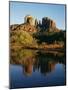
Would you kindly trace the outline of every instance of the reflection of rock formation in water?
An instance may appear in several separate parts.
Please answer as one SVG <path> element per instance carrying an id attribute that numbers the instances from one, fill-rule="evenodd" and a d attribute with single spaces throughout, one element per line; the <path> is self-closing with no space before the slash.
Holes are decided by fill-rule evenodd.
<path id="1" fill-rule="evenodd" d="M 29 64 L 27 65 L 23 65 L 23 71 L 25 75 L 31 75 L 33 70 L 33 64 Z"/>
<path id="2" fill-rule="evenodd" d="M 23 71 L 25 75 L 31 75 L 33 70 L 33 64 L 35 60 L 33 59 L 35 58 L 29 58 L 31 57 L 27 58 L 26 59 L 23 64 Z"/>
<path id="3" fill-rule="evenodd" d="M 45 74 L 48 73 L 54 70 L 55 68 L 55 66 L 58 62 L 61 63 L 65 64 L 63 53 L 62 55 L 58 53 L 56 55 L 52 53 L 54 52 L 51 53 L 45 52 L 44 51 L 32 50 L 23 49 L 22 51 L 22 49 L 18 50 L 18 48 L 15 52 L 14 49 L 11 53 L 11 56 L 10 60 L 11 58 L 10 63 L 13 64 L 18 64 L 22 65 L 23 69 L 23 71 L 24 75 L 28 75 L 28 76 L 32 74 L 32 71 L 36 72 L 35 71 L 37 70 L 43 74 L 47 75 Z"/>
<path id="4" fill-rule="evenodd" d="M 54 70 L 55 68 L 56 62 L 49 62 L 48 66 L 49 64 L 48 68 L 49 66 L 50 71 Z"/>

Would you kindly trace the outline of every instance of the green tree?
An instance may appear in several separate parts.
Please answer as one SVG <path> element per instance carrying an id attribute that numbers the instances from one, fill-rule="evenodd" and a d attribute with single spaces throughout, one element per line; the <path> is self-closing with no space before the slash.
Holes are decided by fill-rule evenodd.
<path id="1" fill-rule="evenodd" d="M 33 37 L 27 32 L 22 30 L 14 32 L 12 32 L 16 34 L 13 34 L 10 38 L 11 43 L 15 43 L 17 45 L 23 45 L 27 46 L 32 44 L 34 40 L 33 41 Z"/>

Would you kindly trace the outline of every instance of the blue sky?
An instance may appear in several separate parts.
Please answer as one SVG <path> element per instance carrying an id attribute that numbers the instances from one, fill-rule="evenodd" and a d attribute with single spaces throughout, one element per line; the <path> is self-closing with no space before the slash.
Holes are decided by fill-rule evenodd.
<path id="1" fill-rule="evenodd" d="M 65 5 L 61 4 L 63 5 L 51 4 L 44 4 L 38 3 L 40 4 L 36 3 L 25 3 L 21 2 L 23 3 L 19 2 L 10 2 L 10 24 L 20 24 L 24 22 L 24 18 L 27 14 L 28 15 L 34 16 L 32 17 L 39 19 L 37 20 L 42 20 L 43 17 L 48 17 L 52 19 L 56 22 L 56 26 L 60 29 L 65 29 Z"/>

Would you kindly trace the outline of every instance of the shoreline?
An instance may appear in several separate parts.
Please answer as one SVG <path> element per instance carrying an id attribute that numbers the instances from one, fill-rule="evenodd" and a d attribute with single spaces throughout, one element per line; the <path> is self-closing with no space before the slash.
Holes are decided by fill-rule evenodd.
<path id="1" fill-rule="evenodd" d="M 41 47 L 43 48 L 37 47 L 29 47 L 17 46 L 11 46 L 8 48 L 13 49 L 22 49 L 20 48 L 25 49 L 39 50 L 50 51 L 54 51 L 65 52 L 66 51 L 65 48 L 45 48 Z"/>

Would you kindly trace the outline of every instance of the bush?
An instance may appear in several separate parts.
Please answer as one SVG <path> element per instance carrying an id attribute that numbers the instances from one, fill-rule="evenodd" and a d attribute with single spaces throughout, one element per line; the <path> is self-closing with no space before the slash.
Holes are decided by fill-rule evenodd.
<path id="1" fill-rule="evenodd" d="M 10 38 L 11 45 L 13 43 L 17 45 L 26 45 L 24 46 L 32 45 L 34 41 L 33 37 L 27 32 L 22 30 L 18 31 L 12 32 L 11 31 L 12 35 Z"/>

